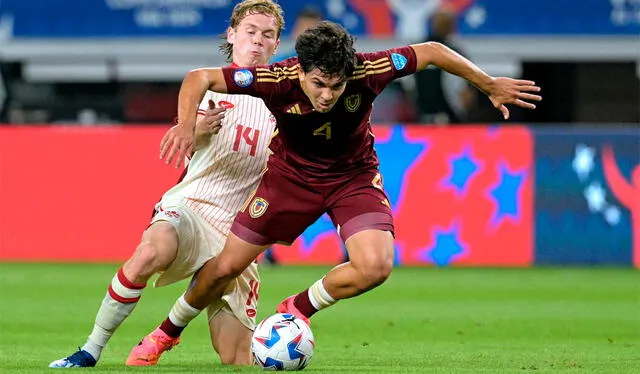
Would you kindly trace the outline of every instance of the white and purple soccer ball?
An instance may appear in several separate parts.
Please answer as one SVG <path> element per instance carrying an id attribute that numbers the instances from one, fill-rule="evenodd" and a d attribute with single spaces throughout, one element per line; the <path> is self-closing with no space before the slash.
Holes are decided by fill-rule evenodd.
<path id="1" fill-rule="evenodd" d="M 251 349 L 256 365 L 266 370 L 279 371 L 291 371 L 304 369 L 308 364 L 313 356 L 315 344 L 313 333 L 307 323 L 291 314 L 274 314 L 261 322 L 256 328 L 252 336 Z"/>

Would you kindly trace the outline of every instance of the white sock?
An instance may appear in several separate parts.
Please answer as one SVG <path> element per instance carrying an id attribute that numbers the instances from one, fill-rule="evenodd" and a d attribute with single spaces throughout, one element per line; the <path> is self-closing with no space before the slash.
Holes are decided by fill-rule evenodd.
<path id="1" fill-rule="evenodd" d="M 336 303 L 338 301 L 331 297 L 324 287 L 323 283 L 324 277 L 314 283 L 308 290 L 308 295 L 311 303 L 317 310 L 321 310 L 326 308 Z"/>
<path id="2" fill-rule="evenodd" d="M 102 351 L 115 331 L 131 313 L 139 300 L 145 284 L 136 284 L 126 279 L 121 268 L 113 278 L 106 295 L 97 313 L 93 329 L 82 349 L 90 353 L 98 361 Z"/>
<path id="3" fill-rule="evenodd" d="M 169 318 L 172 323 L 176 326 L 180 327 L 184 327 L 192 320 L 200 314 L 201 310 L 195 308 L 188 304 L 184 298 L 184 294 L 178 298 L 169 314 Z"/>

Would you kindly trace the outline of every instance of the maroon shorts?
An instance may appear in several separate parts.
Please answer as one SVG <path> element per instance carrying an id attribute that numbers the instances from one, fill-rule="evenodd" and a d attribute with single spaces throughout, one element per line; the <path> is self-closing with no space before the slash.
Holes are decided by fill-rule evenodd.
<path id="1" fill-rule="evenodd" d="M 381 177 L 377 169 L 371 169 L 356 173 L 327 182 L 313 183 L 303 180 L 300 176 L 271 167 L 265 173 L 255 193 L 251 195 L 235 219 L 230 231 L 247 242 L 257 245 L 267 245 L 275 243 L 291 244 L 304 230 L 312 224 L 326 211 L 329 215 L 343 240 L 360 231 L 368 229 L 376 229 L 394 232 L 392 214 L 387 197 L 383 190 Z"/>

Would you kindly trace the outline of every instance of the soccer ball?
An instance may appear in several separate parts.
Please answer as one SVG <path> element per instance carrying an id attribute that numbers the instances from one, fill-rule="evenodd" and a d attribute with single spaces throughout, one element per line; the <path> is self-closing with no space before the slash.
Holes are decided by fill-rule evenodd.
<path id="1" fill-rule="evenodd" d="M 283 371 L 302 370 L 307 366 L 313 356 L 315 344 L 311 329 L 305 322 L 291 314 L 274 314 L 261 322 L 254 331 L 251 342 L 251 349 L 256 365 L 266 370 Z"/>

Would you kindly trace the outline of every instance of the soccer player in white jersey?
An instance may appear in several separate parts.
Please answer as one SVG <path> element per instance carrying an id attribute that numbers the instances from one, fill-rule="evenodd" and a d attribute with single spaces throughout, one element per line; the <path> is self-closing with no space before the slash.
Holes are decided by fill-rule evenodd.
<path id="1" fill-rule="evenodd" d="M 201 103 L 195 130 L 177 124 L 163 137 L 161 157 L 176 138 L 193 138 L 193 153 L 184 176 L 178 184 L 166 192 L 158 204 L 150 225 L 144 232 L 140 243 L 133 254 L 115 274 L 97 314 L 92 332 L 84 346 L 69 356 L 50 363 L 51 368 L 88 367 L 95 366 L 111 336 L 133 310 L 151 276 L 160 273 L 153 286 L 164 286 L 191 276 L 208 260 L 217 255 L 222 249 L 234 217 L 259 182 L 269 152 L 267 147 L 275 127 L 275 120 L 261 99 L 243 95 L 232 95 L 209 92 Z M 255 321 L 259 283 L 257 264 L 253 263 L 233 283 L 221 298 L 209 305 L 208 312 L 212 343 L 223 364 L 250 364 L 250 340 Z M 244 0 L 235 6 L 227 33 L 227 41 L 221 48 L 235 66 L 252 66 L 267 63 L 275 51 L 284 22 L 281 7 L 271 0 Z M 160 327 L 134 347 L 125 364 L 135 366 L 155 365 L 160 357 L 154 352 L 163 351 L 176 345 L 179 340 L 169 337 L 176 331 L 165 331 Z"/>

